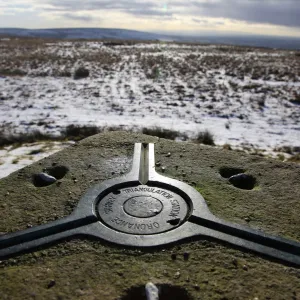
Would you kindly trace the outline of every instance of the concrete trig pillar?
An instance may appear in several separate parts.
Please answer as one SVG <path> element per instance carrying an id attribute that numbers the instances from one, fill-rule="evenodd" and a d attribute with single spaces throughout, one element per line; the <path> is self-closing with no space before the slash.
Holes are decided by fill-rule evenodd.
<path id="1" fill-rule="evenodd" d="M 93 299 L 142 299 L 145 295 L 145 285 L 151 281 L 160 289 L 160 299 L 173 299 L 175 294 L 182 299 L 223 299 L 227 298 L 254 299 L 296 299 L 300 296 L 298 243 L 300 239 L 300 167 L 295 164 L 284 163 L 242 153 L 189 143 L 179 143 L 138 134 L 113 132 L 90 137 L 73 146 L 10 175 L 0 181 L 0 230 L 2 234 L 11 234 L 6 239 L 1 236 L 0 245 L 9 255 L 3 255 L 0 274 L 1 278 L 0 293 L 4 299 L 65 299 L 72 298 Z M 40 173 L 49 174 L 55 180 L 39 178 Z"/>

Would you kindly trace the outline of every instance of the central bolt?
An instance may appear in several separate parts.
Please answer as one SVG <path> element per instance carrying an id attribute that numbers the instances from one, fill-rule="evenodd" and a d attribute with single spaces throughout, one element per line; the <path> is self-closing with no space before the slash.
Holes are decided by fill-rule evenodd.
<path id="1" fill-rule="evenodd" d="M 163 204 L 157 199 L 153 197 L 149 196 L 137 196 L 132 198 L 131 198 L 126 201 L 123 206 L 124 211 L 129 215 L 134 217 L 143 218 L 147 218 L 152 217 L 157 215 L 161 212 L 163 208 Z"/>

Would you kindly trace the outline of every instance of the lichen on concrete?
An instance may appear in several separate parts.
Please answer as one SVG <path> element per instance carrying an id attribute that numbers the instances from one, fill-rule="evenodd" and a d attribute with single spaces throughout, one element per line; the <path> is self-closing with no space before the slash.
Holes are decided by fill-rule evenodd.
<path id="1" fill-rule="evenodd" d="M 94 136 L 84 140 L 73 146 L 0 180 L 0 232 L 6 233 L 45 223 L 70 214 L 86 190 L 99 182 L 124 174 L 131 168 L 134 142 L 155 142 L 156 162 L 160 163 L 156 170 L 164 175 L 187 182 L 199 191 L 207 202 L 211 211 L 220 218 L 241 224 L 273 234 L 300 241 L 300 167 L 295 164 L 283 163 L 237 152 L 189 143 L 179 143 L 138 134 L 114 132 Z M 109 244 L 104 241 L 79 237 L 44 247 L 35 252 L 19 255 L 1 262 L 0 279 L 0 295 L 4 299 L 120 299 L 130 287 L 144 285 L 150 281 L 156 284 L 169 284 L 184 287 L 193 299 L 298 299 L 300 295 L 300 270 L 277 261 L 214 241 L 202 239 L 177 243 L 173 245 L 151 249 L 130 248 Z M 256 187 L 252 190 L 241 190 L 231 185 L 228 180 L 220 175 L 220 169 L 225 167 L 241 169 L 256 178 Z M 39 188 L 32 185 L 32 175 L 57 165 L 66 166 L 69 170 L 65 176 L 52 185 Z"/>

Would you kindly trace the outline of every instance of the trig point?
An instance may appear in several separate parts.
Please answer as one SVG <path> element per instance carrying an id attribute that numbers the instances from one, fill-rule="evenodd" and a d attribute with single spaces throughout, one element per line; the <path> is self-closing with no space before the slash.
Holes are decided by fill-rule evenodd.
<path id="1" fill-rule="evenodd" d="M 151 281 L 158 289 L 160 299 L 299 299 L 300 291 L 300 165 L 281 162 L 243 153 L 190 143 L 180 143 L 134 133 L 112 132 L 90 137 L 67 149 L 14 173 L 0 181 L 0 222 L 1 298 L 7 299 L 147 299 L 145 285 Z"/>

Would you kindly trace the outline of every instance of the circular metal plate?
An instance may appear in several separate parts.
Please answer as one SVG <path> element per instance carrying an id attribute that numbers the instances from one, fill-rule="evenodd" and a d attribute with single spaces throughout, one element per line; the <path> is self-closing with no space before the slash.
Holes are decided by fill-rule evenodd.
<path id="1" fill-rule="evenodd" d="M 145 185 L 138 185 L 140 186 L 120 189 L 110 193 L 100 200 L 97 208 L 101 221 L 110 227 L 118 231 L 133 234 L 147 235 L 161 233 L 175 228 L 182 224 L 186 218 L 189 212 L 189 207 L 185 200 L 180 196 L 175 193 L 163 188 L 152 187 Z"/>
<path id="2" fill-rule="evenodd" d="M 143 218 L 152 217 L 157 215 L 161 212 L 163 208 L 163 204 L 157 199 L 151 196 L 136 196 L 138 197 L 133 197 L 129 199 L 125 202 L 123 206 L 124 210 L 127 214 L 132 216 L 135 217 Z"/>

